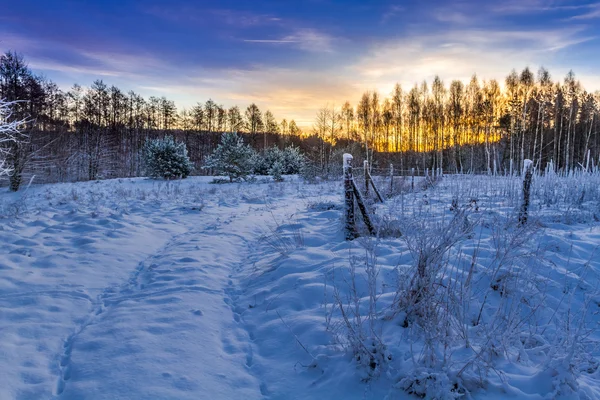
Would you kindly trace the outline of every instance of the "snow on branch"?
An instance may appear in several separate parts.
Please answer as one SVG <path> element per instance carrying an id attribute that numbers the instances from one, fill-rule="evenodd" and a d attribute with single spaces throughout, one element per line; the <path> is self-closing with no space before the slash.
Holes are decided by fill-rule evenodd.
<path id="1" fill-rule="evenodd" d="M 25 119 L 21 120 L 11 120 L 13 106 L 18 102 L 10 102 L 0 99 L 0 176 L 11 174 L 12 170 L 7 164 L 7 159 L 10 154 L 10 144 L 18 142 L 23 139 L 23 135 L 20 132 L 20 127 L 24 125 L 27 121 Z"/>

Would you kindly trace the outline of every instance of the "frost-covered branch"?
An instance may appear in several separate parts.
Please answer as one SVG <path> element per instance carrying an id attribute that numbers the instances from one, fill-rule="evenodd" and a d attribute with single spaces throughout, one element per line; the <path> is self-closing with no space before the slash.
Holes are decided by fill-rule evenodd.
<path id="1" fill-rule="evenodd" d="M 10 153 L 11 145 L 19 142 L 23 137 L 20 131 L 20 127 L 26 123 L 26 120 L 12 120 L 12 108 L 17 102 L 8 102 L 0 99 L 0 176 L 8 175 L 13 171 L 7 164 L 7 159 Z"/>

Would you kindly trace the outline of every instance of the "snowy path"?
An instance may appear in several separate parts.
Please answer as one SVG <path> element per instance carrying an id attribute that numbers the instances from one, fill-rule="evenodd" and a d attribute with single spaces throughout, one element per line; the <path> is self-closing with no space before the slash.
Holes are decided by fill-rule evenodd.
<path id="1" fill-rule="evenodd" d="M 411 398 L 400 384 L 421 363 L 414 358 L 423 342 L 417 331 L 404 328 L 404 318 L 381 318 L 379 334 L 391 356 L 386 370 L 375 376 L 348 350 L 348 328 L 331 308 L 337 295 L 345 305 L 357 293 L 365 317 L 369 290 L 365 267 L 374 255 L 378 269 L 378 307 L 382 315 L 397 310 L 398 270 L 406 270 L 416 262 L 404 239 L 393 236 L 349 242 L 344 239 L 339 206 L 341 187 L 334 182 L 306 186 L 297 182 L 208 185 L 208 178 L 193 178 L 177 184 L 135 179 L 42 186 L 33 189 L 26 214 L 17 218 L 2 217 L 2 208 L 20 195 L 0 192 L 0 400 L 193 399 L 252 399 L 279 400 Z M 522 231 L 511 228 L 511 203 L 491 196 L 477 195 L 482 210 L 470 216 L 481 221 L 474 232 L 447 252 L 448 263 L 460 278 L 475 265 L 474 289 L 468 298 L 471 311 L 459 325 L 471 330 L 473 314 L 482 309 L 484 324 L 468 336 L 481 344 L 495 327 L 493 318 L 507 297 L 492 286 L 497 256 L 516 243 L 504 268 L 507 292 L 522 295 L 523 313 L 530 316 L 529 304 L 540 310 L 531 324 L 510 338 L 518 341 L 531 330 L 546 333 L 539 342 L 527 342 L 530 347 L 495 358 L 494 365 L 508 380 L 504 382 L 489 374 L 485 388 L 474 381 L 466 381 L 475 399 L 490 398 L 538 399 L 555 397 L 562 371 L 546 364 L 560 358 L 546 349 L 563 328 L 565 315 L 583 316 L 589 339 L 598 340 L 597 319 L 600 228 L 597 223 L 574 223 L 554 209 L 536 207 L 538 222 L 521 243 Z M 446 179 L 423 201 L 420 195 L 408 194 L 406 207 L 392 200 L 376 209 L 383 228 L 387 218 L 405 214 L 403 233 L 414 240 L 436 231 L 435 224 L 449 216 L 455 181 Z M 582 398 L 600 399 L 597 364 L 599 354 L 595 346 L 588 354 L 579 349 L 578 392 Z M 452 368 L 470 360 L 460 337 L 453 340 Z M 414 221 L 427 221 L 427 229 L 419 230 Z M 571 300 L 564 302 L 566 291 L 571 291 Z M 589 314 L 579 312 L 589 303 Z M 489 293 L 485 309 L 480 306 Z M 355 265 L 356 280 L 350 279 Z M 470 182 L 463 189 L 470 193 Z"/>
<path id="2" fill-rule="evenodd" d="M 260 398 L 260 383 L 247 371 L 253 360 L 248 350 L 246 332 L 238 326 L 228 293 L 233 283 L 229 278 L 234 268 L 244 261 L 248 246 L 244 237 L 209 229 L 197 231 L 192 230 L 176 236 L 154 255 L 140 265 L 129 282 L 119 288 L 109 288 L 101 294 L 96 308 L 84 323 L 64 342 L 64 353 L 61 358 L 61 373 L 56 390 L 56 398 L 67 399 L 164 398 L 197 399 L 200 392 L 204 398 Z M 142 383 L 138 377 L 146 377 Z"/>
<path id="3" fill-rule="evenodd" d="M 272 222 L 273 212 L 284 214 L 295 212 L 299 202 L 274 200 L 267 207 L 262 189 L 255 196 L 237 197 L 226 189 L 209 198 L 203 211 L 169 202 L 157 209 L 146 205 L 126 214 L 91 215 L 84 209 L 61 206 L 5 228 L 0 226 L 0 240 L 6 244 L 0 251 L 0 351 L 0 399 L 195 399 L 264 398 L 266 385 L 253 372 L 253 345 L 235 304 L 244 284 L 243 278 L 253 267 L 251 259 L 261 230 Z"/>

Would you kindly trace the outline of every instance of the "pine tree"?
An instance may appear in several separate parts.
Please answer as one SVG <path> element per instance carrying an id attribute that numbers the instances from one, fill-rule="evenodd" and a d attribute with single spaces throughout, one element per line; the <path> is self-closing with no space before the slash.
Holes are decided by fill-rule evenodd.
<path id="1" fill-rule="evenodd" d="M 204 167 L 214 169 L 217 173 L 227 175 L 232 183 L 235 180 L 243 179 L 252 172 L 252 161 L 254 152 L 249 146 L 244 144 L 243 139 L 236 133 L 223 133 L 221 137 L 221 142 L 212 154 L 208 158 Z"/>
<path id="2" fill-rule="evenodd" d="M 172 136 L 167 136 L 163 139 L 152 139 L 145 142 L 143 150 L 146 172 L 150 178 L 179 179 L 187 178 L 193 169 L 193 166 L 188 157 L 187 150 L 185 143 L 175 141 Z"/>
<path id="3" fill-rule="evenodd" d="M 281 160 L 276 160 L 271 167 L 269 171 L 269 173 L 273 178 L 274 181 L 279 182 L 283 181 L 282 173 L 284 168 L 282 163 Z"/>
<path id="4" fill-rule="evenodd" d="M 299 174 L 304 163 L 305 159 L 297 147 L 290 146 L 282 150 L 274 146 L 261 153 L 254 153 L 252 162 L 254 174 L 261 175 L 272 175 L 271 171 L 276 163 L 279 163 L 279 167 L 281 170 L 281 174 Z"/>
<path id="5" fill-rule="evenodd" d="M 299 174 L 301 171 L 306 161 L 305 157 L 300 151 L 298 147 L 291 146 L 285 148 L 281 153 L 282 157 L 283 173 L 286 174 Z"/>

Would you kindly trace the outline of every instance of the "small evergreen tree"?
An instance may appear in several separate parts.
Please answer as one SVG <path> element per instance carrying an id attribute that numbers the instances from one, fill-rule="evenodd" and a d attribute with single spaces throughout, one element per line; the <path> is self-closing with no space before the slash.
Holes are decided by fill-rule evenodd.
<path id="1" fill-rule="evenodd" d="M 306 181 L 310 183 L 315 183 L 319 174 L 319 169 L 317 165 L 313 162 L 309 161 L 305 161 L 302 165 L 300 170 L 299 173 L 302 178 Z"/>
<path id="2" fill-rule="evenodd" d="M 281 174 L 299 174 L 304 163 L 304 156 L 299 151 L 298 147 L 288 147 L 282 150 L 276 147 L 271 147 L 260 153 L 256 153 L 253 161 L 254 173 L 258 175 L 272 175 L 271 171 L 275 163 L 280 163 Z"/>
<path id="3" fill-rule="evenodd" d="M 253 162 L 254 174 L 261 175 L 270 175 L 270 171 L 276 161 L 282 161 L 282 152 L 276 146 L 269 148 L 260 153 L 255 154 Z"/>
<path id="4" fill-rule="evenodd" d="M 185 143 L 176 141 L 172 136 L 167 136 L 162 139 L 149 139 L 144 143 L 143 152 L 143 156 L 146 174 L 152 178 L 176 179 L 187 178 L 193 169 L 193 165 L 189 159 Z"/>
<path id="5" fill-rule="evenodd" d="M 281 153 L 283 158 L 282 162 L 284 167 L 284 174 L 297 174 L 301 173 L 303 167 L 306 161 L 304 155 L 300 153 L 299 147 L 290 146 L 285 148 Z"/>
<path id="6" fill-rule="evenodd" d="M 276 160 L 273 164 L 269 171 L 269 173 L 273 178 L 275 181 L 279 182 L 283 181 L 282 172 L 283 174 L 283 165 L 281 161 L 280 160 Z"/>
<path id="7" fill-rule="evenodd" d="M 227 175 L 232 182 L 241 178 L 246 178 L 252 171 L 253 166 L 252 163 L 254 156 L 254 150 L 244 143 L 242 138 L 236 133 L 232 132 L 222 134 L 220 143 L 213 153 L 208 158 L 204 167 L 214 169 L 217 173 Z"/>
<path id="8" fill-rule="evenodd" d="M 269 151 L 267 150 L 263 152 L 254 152 L 252 158 L 251 162 L 253 174 L 258 175 L 268 175 L 271 167 L 271 164 L 267 158 Z"/>

